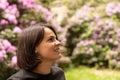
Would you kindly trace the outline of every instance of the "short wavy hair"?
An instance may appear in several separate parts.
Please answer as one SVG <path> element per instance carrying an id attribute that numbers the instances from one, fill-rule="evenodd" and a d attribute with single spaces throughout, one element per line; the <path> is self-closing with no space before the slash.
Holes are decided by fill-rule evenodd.
<path id="1" fill-rule="evenodd" d="M 17 56 L 17 61 L 18 67 L 22 69 L 29 70 L 34 69 L 40 62 L 41 64 L 41 60 L 39 56 L 38 58 L 38 56 L 35 52 L 36 45 L 37 46 L 40 44 L 44 37 L 44 28 L 46 28 L 46 27 L 52 30 L 55 34 L 57 38 L 58 39 L 57 35 L 53 27 L 54 26 L 48 25 L 38 23 L 36 24 L 31 26 L 23 30 L 23 31 L 20 35 L 18 39 L 18 43 Z"/>

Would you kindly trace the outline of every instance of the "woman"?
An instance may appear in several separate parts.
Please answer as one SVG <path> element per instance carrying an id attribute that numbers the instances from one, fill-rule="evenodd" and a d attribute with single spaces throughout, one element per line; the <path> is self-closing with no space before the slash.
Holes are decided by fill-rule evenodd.
<path id="1" fill-rule="evenodd" d="M 55 31 L 51 26 L 45 25 L 36 24 L 23 30 L 22 34 L 19 36 L 18 43 L 18 48 L 17 55 L 18 65 L 20 69 L 21 70 L 11 76 L 8 80 L 65 80 L 65 78 L 63 70 L 57 67 L 53 66 L 52 66 L 54 62 L 62 56 L 60 50 L 61 43 L 58 40 L 58 39 L 57 35 Z"/>

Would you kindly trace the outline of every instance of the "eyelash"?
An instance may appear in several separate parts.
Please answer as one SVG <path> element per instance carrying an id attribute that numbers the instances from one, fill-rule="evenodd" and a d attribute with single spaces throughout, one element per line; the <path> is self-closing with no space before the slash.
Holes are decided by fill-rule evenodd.
<path id="1" fill-rule="evenodd" d="M 51 38 L 49 39 L 48 40 L 48 41 L 53 42 L 55 40 L 61 41 L 56 38 Z"/>
<path id="2" fill-rule="evenodd" d="M 50 39 L 47 40 L 51 42 L 54 41 L 54 38 L 50 38 Z"/>

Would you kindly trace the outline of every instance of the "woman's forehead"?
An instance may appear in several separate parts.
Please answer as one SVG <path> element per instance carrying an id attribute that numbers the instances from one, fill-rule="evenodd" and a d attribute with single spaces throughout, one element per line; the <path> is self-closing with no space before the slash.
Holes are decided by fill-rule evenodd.
<path id="1" fill-rule="evenodd" d="M 44 28 L 44 36 L 48 37 L 51 36 L 55 36 L 56 37 L 55 33 L 50 29 L 48 28 Z"/>

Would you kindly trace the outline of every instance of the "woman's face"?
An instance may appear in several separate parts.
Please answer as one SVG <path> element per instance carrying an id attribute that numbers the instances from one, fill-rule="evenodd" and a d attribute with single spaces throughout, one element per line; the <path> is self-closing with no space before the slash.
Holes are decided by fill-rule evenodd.
<path id="1" fill-rule="evenodd" d="M 43 62 L 43 60 L 54 61 L 60 58 L 61 57 L 60 48 L 59 48 L 61 44 L 56 38 L 56 36 L 52 30 L 48 28 L 44 28 L 44 37 L 42 41 L 36 48 L 36 52 L 39 54 L 42 59 Z"/>

